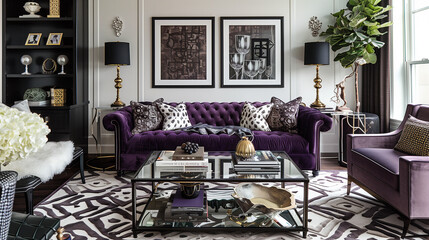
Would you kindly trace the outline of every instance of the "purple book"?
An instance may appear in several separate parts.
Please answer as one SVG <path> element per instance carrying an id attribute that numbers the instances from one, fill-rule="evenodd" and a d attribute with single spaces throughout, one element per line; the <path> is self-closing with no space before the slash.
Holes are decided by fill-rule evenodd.
<path id="1" fill-rule="evenodd" d="M 178 189 L 173 199 L 172 206 L 173 208 L 184 207 L 194 207 L 203 208 L 204 206 L 204 190 L 200 190 L 200 191 L 199 195 L 195 198 L 191 199 L 184 198 L 181 193 L 181 191 L 182 190 Z"/>

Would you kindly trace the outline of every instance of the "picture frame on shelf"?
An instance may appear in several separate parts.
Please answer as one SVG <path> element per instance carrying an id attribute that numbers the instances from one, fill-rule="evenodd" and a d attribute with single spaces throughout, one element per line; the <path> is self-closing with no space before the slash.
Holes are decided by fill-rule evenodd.
<path id="1" fill-rule="evenodd" d="M 39 45 L 41 39 L 42 33 L 29 33 L 25 43 L 25 45 L 30 46 L 35 46 Z"/>
<path id="2" fill-rule="evenodd" d="M 262 87 L 271 88 L 279 88 L 284 87 L 284 17 L 278 16 L 271 16 L 267 17 L 220 17 L 221 23 L 220 29 L 221 33 L 221 88 L 258 88 Z"/>
<path id="3" fill-rule="evenodd" d="M 63 33 L 50 33 L 46 42 L 46 45 L 61 45 L 61 44 Z"/>
<path id="4" fill-rule="evenodd" d="M 213 88 L 215 76 L 215 54 L 214 50 L 215 28 L 215 17 L 152 17 L 152 88 Z"/>

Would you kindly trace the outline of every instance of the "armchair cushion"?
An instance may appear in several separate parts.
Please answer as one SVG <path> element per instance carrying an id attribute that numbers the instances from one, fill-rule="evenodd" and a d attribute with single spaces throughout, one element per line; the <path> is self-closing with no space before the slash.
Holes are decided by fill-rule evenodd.
<path id="1" fill-rule="evenodd" d="M 364 169 L 367 173 L 372 175 L 385 183 L 390 185 L 393 189 L 398 189 L 399 185 L 399 158 L 408 154 L 397 151 L 393 149 L 377 148 L 361 148 L 357 149 L 353 149 L 352 152 L 357 154 L 361 157 L 358 161 L 354 161 L 353 164 L 357 167 Z"/>
<path id="2" fill-rule="evenodd" d="M 398 142 L 394 148 L 397 150 L 408 153 L 414 155 L 425 156 L 429 156 L 429 122 L 418 119 L 410 115 L 409 118 L 406 122 L 400 138 Z"/>

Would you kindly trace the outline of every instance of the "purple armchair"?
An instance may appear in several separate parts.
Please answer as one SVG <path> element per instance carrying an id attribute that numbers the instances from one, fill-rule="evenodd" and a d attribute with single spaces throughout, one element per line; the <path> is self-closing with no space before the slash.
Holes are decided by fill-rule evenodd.
<path id="1" fill-rule="evenodd" d="M 201 134 L 182 131 L 167 131 L 157 130 L 144 132 L 134 135 L 130 132 L 134 127 L 132 108 L 128 106 L 107 115 L 103 119 L 103 124 L 106 129 L 115 132 L 115 144 L 116 166 L 119 176 L 123 170 L 137 170 L 145 161 L 149 153 L 156 150 L 173 150 L 178 146 L 187 141 L 196 142 L 205 147 L 206 151 L 234 151 L 237 144 L 240 139 L 237 135 L 230 136 L 226 134 L 214 135 L 199 135 Z M 306 107 L 300 106 L 298 117 L 298 134 L 278 131 L 267 132 L 261 131 L 253 131 L 254 135 L 253 143 L 256 149 L 262 150 L 285 151 L 295 162 L 302 170 L 313 170 L 313 175 L 317 175 L 320 168 L 320 132 L 330 130 L 332 123 L 332 119 L 317 110 Z M 223 102 L 204 103 L 194 102 L 195 103 L 185 102 L 191 124 L 202 123 L 218 126 L 223 126 L 232 125 L 239 126 L 241 113 L 244 103 L 233 102 L 229 103 Z M 260 106 L 267 103 L 255 102 L 254 106 Z M 168 103 L 176 107 L 177 103 Z"/>
<path id="2" fill-rule="evenodd" d="M 408 104 L 404 119 L 398 129 L 392 132 L 384 134 L 348 135 L 347 141 L 348 177 L 348 183 L 347 194 L 350 194 L 351 183 L 353 182 L 367 191 L 372 195 L 386 202 L 398 211 L 404 219 L 404 223 L 403 232 L 401 237 L 405 237 L 411 220 L 416 219 L 429 219 L 429 156 L 415 156 L 394 150 L 394 148 L 400 137 L 406 121 L 410 115 L 422 120 L 429 121 L 429 106 L 413 104 Z"/>

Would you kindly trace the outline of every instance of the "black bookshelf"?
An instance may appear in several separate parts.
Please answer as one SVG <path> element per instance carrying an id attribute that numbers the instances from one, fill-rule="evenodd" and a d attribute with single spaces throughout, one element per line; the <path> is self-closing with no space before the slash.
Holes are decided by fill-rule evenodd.
<path id="1" fill-rule="evenodd" d="M 38 113 L 48 122 L 51 132 L 48 136 L 50 141 L 72 140 L 76 146 L 81 146 L 87 153 L 88 117 L 88 50 L 88 27 L 88 8 L 86 0 L 74 0 L 60 1 L 60 18 L 46 18 L 49 13 L 49 0 L 37 0 L 42 9 L 37 14 L 43 18 L 19 18 L 19 16 L 28 14 L 23 7 L 27 0 L 3 0 L 2 38 L 3 42 L 2 81 L 2 102 L 9 106 L 13 105 L 15 101 L 22 100 L 24 92 L 29 88 L 41 88 L 48 91 L 51 87 L 66 88 L 66 104 L 62 106 L 45 106 L 31 107 L 32 111 Z M 56 60 L 59 55 L 65 55 L 70 59 L 65 68 L 66 75 L 57 75 L 61 68 L 58 64 L 57 71 L 53 74 L 42 74 L 42 64 L 45 59 L 50 58 Z M 38 46 L 26 46 L 25 42 L 29 33 L 42 33 L 42 37 Z M 20 75 L 25 70 L 20 61 L 22 55 L 30 55 L 33 60 L 29 68 L 30 75 Z M 50 33 L 63 33 L 61 45 L 46 45 Z"/>

